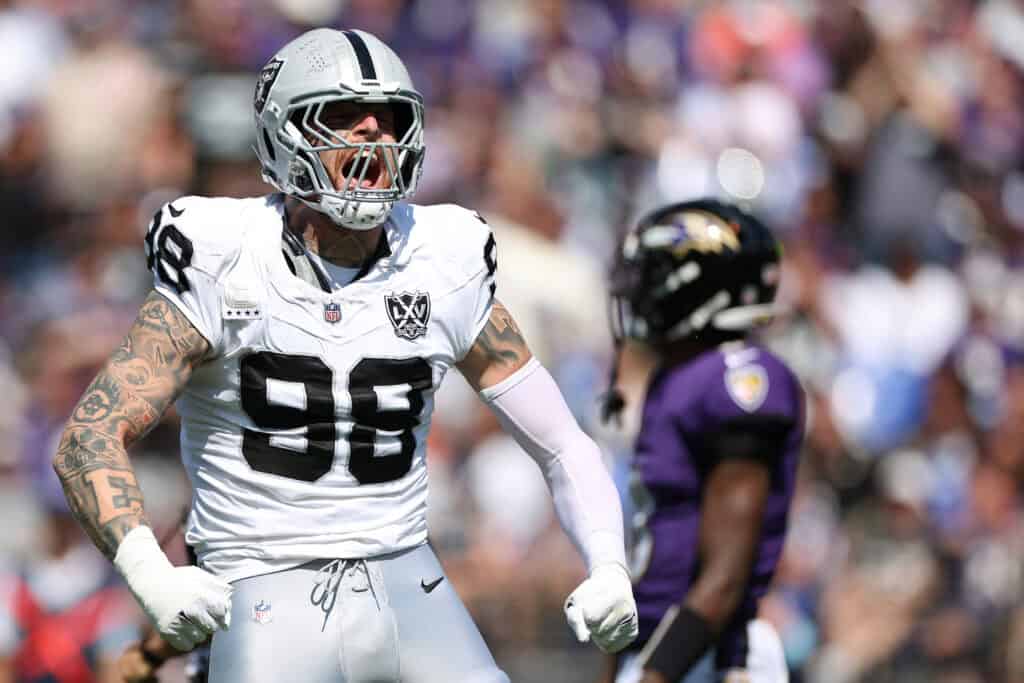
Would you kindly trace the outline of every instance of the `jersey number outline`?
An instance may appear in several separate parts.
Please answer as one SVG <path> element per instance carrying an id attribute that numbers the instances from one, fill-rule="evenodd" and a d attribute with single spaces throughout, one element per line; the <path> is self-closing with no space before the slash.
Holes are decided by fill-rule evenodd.
<path id="1" fill-rule="evenodd" d="M 276 445 L 271 434 L 243 428 L 242 454 L 253 470 L 313 483 L 333 468 L 338 419 L 333 391 L 333 370 L 317 357 L 262 351 L 245 356 L 241 361 L 241 401 L 243 409 L 257 427 L 276 430 L 304 430 L 294 435 L 282 436 Z M 361 485 L 383 483 L 399 479 L 410 471 L 416 446 L 413 430 L 419 423 L 424 404 L 424 393 L 433 386 L 431 366 L 422 358 L 371 358 L 362 358 L 349 372 L 348 389 L 351 398 L 353 426 L 346 438 L 350 448 L 348 470 Z M 398 386 L 408 406 L 382 407 L 378 390 Z M 398 453 L 381 456 L 374 454 L 382 436 L 395 438 L 399 445 Z M 271 392 L 287 392 L 287 384 L 302 384 L 302 392 L 292 392 L 291 406 L 271 399 Z M 304 449 L 295 448 L 304 442 Z M 289 440 L 292 447 L 283 446 Z"/>
<path id="2" fill-rule="evenodd" d="M 174 287 L 179 295 L 190 290 L 190 284 L 184 270 L 191 265 L 193 254 L 193 244 L 172 222 L 162 226 L 163 211 L 162 209 L 155 214 L 145 237 L 145 247 L 147 259 L 147 269 L 152 270 L 165 282 Z M 174 217 L 180 216 L 185 210 L 176 210 L 168 204 L 169 209 Z M 174 245 L 174 250 L 169 246 L 168 242 Z"/>
<path id="3" fill-rule="evenodd" d="M 487 271 L 487 278 L 491 280 L 489 286 L 491 298 L 495 297 L 496 285 L 494 276 L 497 269 L 496 246 L 496 242 L 493 233 L 490 233 L 484 247 L 484 251 L 483 255 Z M 477 213 L 477 217 L 482 221 L 484 220 Z"/>

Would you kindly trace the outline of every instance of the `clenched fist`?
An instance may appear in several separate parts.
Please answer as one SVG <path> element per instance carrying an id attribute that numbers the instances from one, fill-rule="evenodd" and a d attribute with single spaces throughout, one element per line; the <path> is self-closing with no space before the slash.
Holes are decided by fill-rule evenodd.
<path id="1" fill-rule="evenodd" d="M 603 652 L 613 653 L 622 649 L 634 640 L 638 633 L 638 618 L 630 579 L 626 570 L 619 564 L 606 564 L 594 568 L 590 575 L 566 600 L 565 611 L 569 623 L 581 643 L 591 639 Z"/>
<path id="2" fill-rule="evenodd" d="M 122 540 L 114 560 L 115 565 L 123 576 L 135 597 L 161 636 L 175 648 L 181 651 L 191 650 L 217 630 L 229 628 L 232 587 L 216 576 L 196 567 L 174 567 L 168 560 L 148 527 L 141 526 L 134 529 Z"/>

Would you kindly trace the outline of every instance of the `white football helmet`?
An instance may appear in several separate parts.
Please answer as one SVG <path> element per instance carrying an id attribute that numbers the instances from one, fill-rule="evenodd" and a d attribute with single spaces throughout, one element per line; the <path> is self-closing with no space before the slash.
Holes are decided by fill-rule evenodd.
<path id="1" fill-rule="evenodd" d="M 335 224 L 357 230 L 371 229 L 386 220 L 395 202 L 412 195 L 418 183 L 424 157 L 423 102 L 399 56 L 372 34 L 355 30 L 314 29 L 286 44 L 259 73 L 255 91 L 256 151 L 265 180 L 284 193 L 293 196 L 330 217 Z M 340 101 L 392 105 L 395 116 L 397 142 L 348 143 L 324 124 L 322 117 L 327 105 Z M 333 185 L 318 152 L 334 149 L 354 149 L 353 161 L 346 162 L 340 189 Z M 384 188 L 362 188 L 363 181 L 380 173 L 387 169 L 391 186 Z"/>

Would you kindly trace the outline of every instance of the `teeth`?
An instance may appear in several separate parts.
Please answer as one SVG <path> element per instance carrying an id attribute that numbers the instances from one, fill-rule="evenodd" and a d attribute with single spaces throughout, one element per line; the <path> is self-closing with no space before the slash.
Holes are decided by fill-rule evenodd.
<path id="1" fill-rule="evenodd" d="M 383 166 L 374 149 L 370 148 L 357 151 L 345 162 L 344 169 L 347 187 L 354 187 L 371 188 L 376 184 L 377 178 L 383 171 Z"/>
<path id="2" fill-rule="evenodd" d="M 366 164 L 371 163 L 373 156 L 372 152 L 361 152 L 354 157 L 353 166 L 358 169 L 361 174 Z"/>

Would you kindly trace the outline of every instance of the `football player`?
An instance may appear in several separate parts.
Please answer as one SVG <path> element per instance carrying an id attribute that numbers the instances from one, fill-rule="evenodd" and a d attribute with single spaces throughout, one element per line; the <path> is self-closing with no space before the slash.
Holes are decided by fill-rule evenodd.
<path id="1" fill-rule="evenodd" d="M 767 590 L 781 553 L 803 432 L 803 397 L 798 380 L 781 360 L 747 336 L 753 327 L 771 317 L 779 272 L 779 245 L 761 222 L 735 206 L 711 199 L 669 205 L 646 216 L 624 240 L 612 278 L 613 328 L 617 342 L 631 338 L 651 347 L 660 361 L 647 386 L 630 485 L 632 502 L 631 570 L 640 617 L 640 636 L 622 655 L 610 657 L 604 680 L 609 683 L 692 683 L 722 680 L 749 683 L 779 683 L 788 680 L 780 642 L 770 625 L 756 619 L 758 602 Z M 623 407 L 622 396 L 613 390 L 606 408 L 612 415 Z"/>
<path id="2" fill-rule="evenodd" d="M 145 240 L 155 284 L 130 332 L 83 395 L 66 427 L 54 463 L 74 512 L 97 546 L 113 561 L 161 636 L 178 649 L 189 649 L 213 632 L 210 679 L 216 683 L 383 681 L 433 683 L 506 681 L 427 543 L 425 447 L 436 390 L 450 368 L 457 367 L 507 429 L 544 470 L 560 521 L 582 554 L 590 574 L 566 602 L 566 614 L 577 636 L 614 652 L 633 640 L 637 622 L 623 545 L 621 511 L 596 444 L 580 430 L 551 377 L 532 356 L 512 316 L 495 297 L 497 262 L 494 236 L 478 214 L 453 205 L 419 206 L 404 202 L 416 189 L 424 154 L 422 100 L 399 57 L 377 38 L 362 31 L 318 29 L 305 33 L 281 49 L 259 74 L 254 101 L 257 157 L 276 194 L 248 199 L 184 197 L 157 211 Z M 152 535 L 126 448 L 143 436 L 176 398 L 181 421 L 181 451 L 194 493 L 186 540 L 198 553 L 199 567 L 172 567 Z"/>

